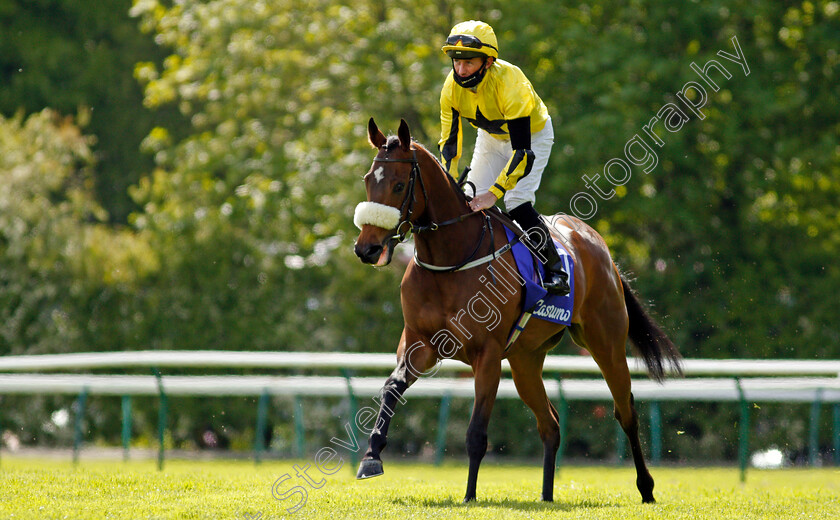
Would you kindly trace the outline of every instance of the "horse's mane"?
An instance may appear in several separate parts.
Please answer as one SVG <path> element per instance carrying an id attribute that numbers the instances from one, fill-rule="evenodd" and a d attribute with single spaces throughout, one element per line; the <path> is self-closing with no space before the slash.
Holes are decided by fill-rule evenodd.
<path id="1" fill-rule="evenodd" d="M 412 140 L 415 149 L 423 152 L 432 158 L 442 172 L 446 177 L 456 194 L 466 199 L 466 196 L 454 178 L 443 166 L 437 156 L 430 151 L 421 143 L 413 139 Z M 400 146 L 400 141 L 399 137 L 395 135 L 390 135 L 387 139 L 385 146 L 385 151 L 389 152 L 393 151 Z"/>

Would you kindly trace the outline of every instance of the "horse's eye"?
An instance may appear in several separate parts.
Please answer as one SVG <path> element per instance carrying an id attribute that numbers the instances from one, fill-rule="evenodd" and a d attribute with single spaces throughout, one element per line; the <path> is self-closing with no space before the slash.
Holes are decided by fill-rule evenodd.
<path id="1" fill-rule="evenodd" d="M 400 193 L 404 190 L 405 186 L 405 184 L 401 182 L 395 185 L 394 190 L 393 188 L 394 193 Z"/>

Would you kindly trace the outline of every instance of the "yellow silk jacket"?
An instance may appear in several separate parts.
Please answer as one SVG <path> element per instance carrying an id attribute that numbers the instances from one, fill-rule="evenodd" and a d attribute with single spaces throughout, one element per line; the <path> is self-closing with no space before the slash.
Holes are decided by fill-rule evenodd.
<path id="1" fill-rule="evenodd" d="M 474 90 L 460 87 L 453 79 L 454 71 L 450 71 L 440 94 L 441 118 L 441 136 L 439 147 L 444 167 L 453 177 L 458 178 L 458 163 L 462 153 L 462 142 L 463 132 L 460 119 L 465 118 L 472 126 L 485 130 L 496 139 L 510 140 L 513 152 L 511 158 L 489 191 L 502 198 L 505 192 L 513 188 L 519 179 L 529 174 L 535 156 L 530 149 L 530 136 L 544 128 L 548 117 L 547 109 L 530 82 L 521 70 L 511 63 L 497 59 L 488 70 L 485 76 Z"/>

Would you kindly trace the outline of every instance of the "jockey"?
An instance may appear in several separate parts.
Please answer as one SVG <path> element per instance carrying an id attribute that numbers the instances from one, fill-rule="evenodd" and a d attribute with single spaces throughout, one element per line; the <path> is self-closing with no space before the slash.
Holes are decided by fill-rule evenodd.
<path id="1" fill-rule="evenodd" d="M 492 27 L 481 21 L 465 21 L 454 26 L 441 50 L 452 59 L 453 71 L 447 76 L 441 92 L 441 137 L 439 144 L 443 165 L 453 177 L 458 178 L 458 162 L 462 153 L 462 137 L 461 116 L 478 129 L 477 137 L 467 179 L 475 186 L 475 196 L 469 204 L 473 212 L 488 209 L 503 197 L 507 212 L 527 234 L 533 250 L 546 267 L 544 286 L 551 294 L 565 295 L 569 293 L 568 275 L 550 237 L 547 226 L 532 205 L 553 145 L 553 128 L 546 107 L 523 72 L 516 66 L 498 58 L 498 43 Z"/>

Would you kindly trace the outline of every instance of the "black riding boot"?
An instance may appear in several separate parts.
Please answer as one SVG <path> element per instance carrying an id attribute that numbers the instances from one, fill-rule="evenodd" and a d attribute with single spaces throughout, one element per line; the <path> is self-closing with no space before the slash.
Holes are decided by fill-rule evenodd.
<path id="1" fill-rule="evenodd" d="M 543 264 L 546 272 L 544 277 L 543 286 L 549 293 L 564 296 L 569 294 L 570 288 L 568 281 L 568 275 L 565 271 L 563 262 L 558 253 L 545 223 L 530 203 L 524 203 L 509 212 L 510 216 L 525 230 L 529 239 L 527 245 L 541 260 L 545 260 Z M 541 244 L 537 247 L 531 247 L 531 244 Z"/>

